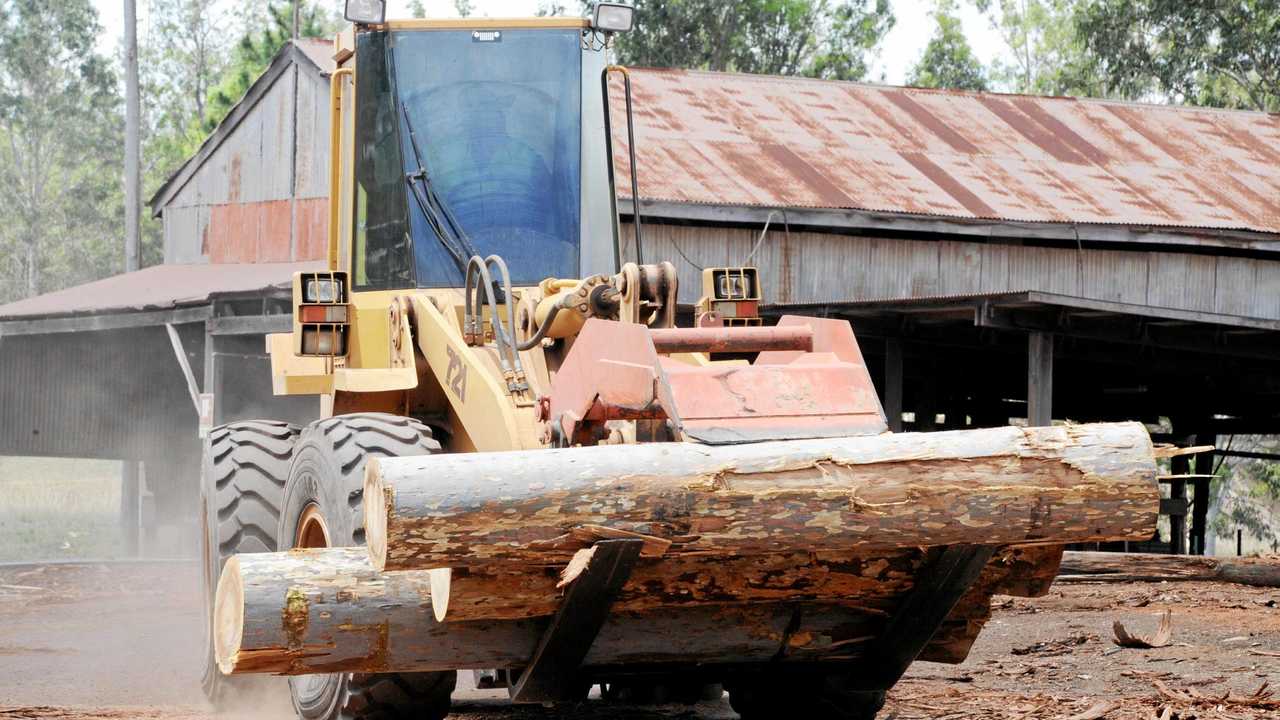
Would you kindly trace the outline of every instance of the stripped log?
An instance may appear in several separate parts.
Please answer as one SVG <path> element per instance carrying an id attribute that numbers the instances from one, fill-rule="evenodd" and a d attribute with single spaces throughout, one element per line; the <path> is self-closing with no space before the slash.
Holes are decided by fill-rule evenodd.
<path id="1" fill-rule="evenodd" d="M 1104 552 L 1073 552 L 1065 553 L 1058 581 L 1112 581 L 1121 582 L 1144 581 L 1206 581 L 1232 583 L 1262 587 L 1280 587 L 1280 558 L 1240 558 Z"/>
<path id="2" fill-rule="evenodd" d="M 670 443 L 376 459 L 367 466 L 365 485 L 366 538 L 375 567 L 390 570 L 564 564 L 581 545 L 571 542 L 574 529 L 595 524 L 671 540 L 666 556 L 685 554 L 741 556 L 807 551 L 857 553 L 896 548 L 960 544 L 1061 543 L 1108 539 L 1148 539 L 1154 531 L 1159 500 L 1151 439 L 1139 422 L 1051 427 L 994 429 L 769 442 L 730 446 Z"/>
<path id="3" fill-rule="evenodd" d="M 520 667 L 527 662 L 542 632 L 542 619 L 501 620 L 437 623 L 432 608 L 429 571 L 378 573 L 359 548 L 332 548 L 234 556 L 226 563 L 216 596 L 214 646 L 219 667 L 226 673 L 414 672 L 451 669 Z M 587 658 L 588 666 L 651 663 L 746 662 L 771 660 L 836 660 L 856 658 L 861 646 L 876 634 L 909 586 L 898 573 L 920 560 L 897 560 L 899 569 L 885 572 L 898 597 L 864 587 L 861 595 L 806 603 L 766 601 L 760 604 L 703 604 L 696 600 L 673 598 L 682 605 L 658 608 L 634 595 L 618 603 Z M 1060 548 L 1035 546 L 1000 550 L 925 653 L 926 658 L 946 662 L 961 662 L 986 614 L 992 591 L 1041 592 L 1052 581 Z M 850 565 L 867 569 L 877 563 L 861 562 Z"/>

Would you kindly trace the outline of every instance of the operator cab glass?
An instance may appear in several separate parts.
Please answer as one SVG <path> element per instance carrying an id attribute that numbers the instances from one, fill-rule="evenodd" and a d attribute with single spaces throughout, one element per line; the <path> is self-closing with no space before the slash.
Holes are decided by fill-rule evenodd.
<path id="1" fill-rule="evenodd" d="M 578 275 L 580 243 L 582 83 L 581 32 L 575 29 L 448 30 L 363 32 L 358 35 L 353 280 L 357 289 L 463 286 L 460 264 L 472 254 L 498 254 L 508 262 L 514 284 L 534 284 L 547 277 L 573 277 Z"/>

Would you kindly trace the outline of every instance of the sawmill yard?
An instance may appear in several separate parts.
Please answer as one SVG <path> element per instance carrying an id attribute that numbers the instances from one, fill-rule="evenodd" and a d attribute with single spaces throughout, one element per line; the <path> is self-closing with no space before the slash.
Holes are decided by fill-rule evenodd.
<path id="1" fill-rule="evenodd" d="M 1032 599 L 995 597 L 990 621 L 963 665 L 916 663 L 892 693 L 882 718 L 987 718 L 1003 720 L 1108 718 L 1112 720 L 1215 718 L 1256 719 L 1280 717 L 1280 697 L 1267 694 L 1280 686 L 1280 590 L 1220 583 L 1058 582 L 1045 598 Z M 213 717 L 200 692 L 200 600 L 194 563 L 16 564 L 0 568 L 0 718 L 131 718 L 191 720 Z M 555 718 L 735 718 L 726 700 L 687 706 L 632 707 L 592 700 L 574 710 L 508 706 L 503 693 L 462 690 L 455 697 L 454 717 L 469 720 Z M 282 680 L 268 680 L 268 686 L 238 709 L 229 710 L 222 716 L 269 720 L 292 717 Z M 1166 610 L 1172 615 L 1172 636 L 1167 646 L 1155 649 L 1122 649 L 1113 642 L 1112 623 L 1121 620 L 1135 635 L 1152 635 Z"/>

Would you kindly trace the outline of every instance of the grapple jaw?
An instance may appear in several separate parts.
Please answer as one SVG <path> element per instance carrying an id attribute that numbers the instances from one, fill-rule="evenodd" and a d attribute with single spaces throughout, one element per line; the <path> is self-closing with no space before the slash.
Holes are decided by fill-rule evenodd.
<path id="1" fill-rule="evenodd" d="M 723 327 L 651 329 L 645 325 L 592 319 L 585 324 L 556 375 L 541 408 L 549 439 L 556 445 L 595 444 L 606 436 L 605 423 L 616 420 L 664 421 L 673 439 L 714 445 L 792 439 L 804 439 L 879 434 L 887 429 L 886 419 L 850 325 L 845 321 L 785 315 L 776 327 Z M 754 361 L 707 362 L 701 352 L 759 353 Z"/>

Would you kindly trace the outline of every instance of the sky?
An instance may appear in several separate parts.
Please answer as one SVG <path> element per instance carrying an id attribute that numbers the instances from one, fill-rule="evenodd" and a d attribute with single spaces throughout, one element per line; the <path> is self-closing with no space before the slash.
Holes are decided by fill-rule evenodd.
<path id="1" fill-rule="evenodd" d="M 868 80 L 893 84 L 902 84 L 913 65 L 918 61 L 933 31 L 933 25 L 929 13 L 934 4 L 934 0 L 891 0 L 897 23 L 882 44 L 879 59 L 874 65 Z M 990 27 L 988 20 L 978 13 L 972 3 L 962 2 L 959 13 L 970 43 L 979 59 L 988 64 L 1003 51 L 1003 47 L 998 33 Z M 99 51 L 113 55 L 123 42 L 123 0 L 92 0 L 98 10 L 104 31 L 98 42 Z M 473 0 L 475 14 L 493 17 L 521 17 L 534 15 L 538 5 L 537 0 Z M 453 0 L 423 0 L 428 16 L 445 17 L 455 15 Z M 389 0 L 388 17 L 409 17 L 409 0 Z M 147 0 L 138 0 L 141 38 Z"/>

